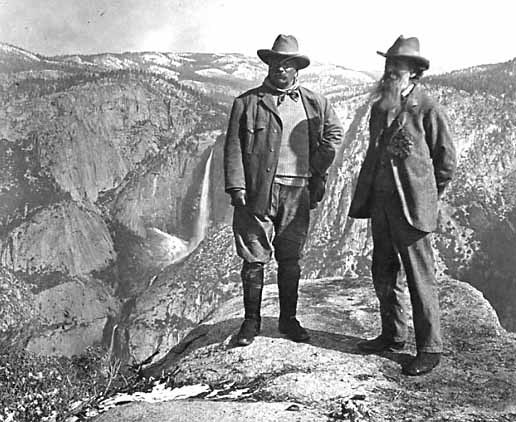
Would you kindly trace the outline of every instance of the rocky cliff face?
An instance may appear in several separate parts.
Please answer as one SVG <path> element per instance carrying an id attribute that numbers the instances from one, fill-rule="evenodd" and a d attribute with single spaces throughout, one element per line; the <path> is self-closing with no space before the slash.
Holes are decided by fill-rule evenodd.
<path id="1" fill-rule="evenodd" d="M 29 274 L 58 271 L 72 275 L 86 274 L 103 269 L 115 258 L 114 245 L 107 227 L 105 223 L 98 214 L 79 207 L 76 203 L 69 201 L 48 206 L 34 215 L 31 219 L 22 223 L 8 233 L 5 239 L 1 244 L 1 264 L 13 271 L 20 271 Z"/>
<path id="2" fill-rule="evenodd" d="M 36 310 L 34 307 L 34 295 L 26 284 L 14 276 L 11 272 L 4 268 L 0 268 L 0 347 L 4 348 L 13 344 L 23 346 L 30 335 L 29 327 L 38 325 L 38 319 Z"/>
<path id="3" fill-rule="evenodd" d="M 42 78 L 41 67 L 53 67 L 42 58 L 35 72 L 3 74 L 2 80 L 4 107 L 0 113 L 1 182 L 0 253 L 2 268 L 12 271 L 32 289 L 31 307 L 41 320 L 41 330 L 26 342 L 28 349 L 49 354 L 75 354 L 102 340 L 107 320 L 116 319 L 121 309 L 120 297 L 128 297 L 145 289 L 155 274 L 185 253 L 196 225 L 202 178 L 211 147 L 220 133 L 226 107 L 162 77 L 135 72 L 105 72 L 89 67 L 87 73 L 64 66 L 65 74 L 55 79 Z M 9 292 L 17 296 L 14 286 Z"/>
<path id="4" fill-rule="evenodd" d="M 512 330 L 516 329 L 514 302 L 516 295 L 516 285 L 514 274 L 516 263 L 511 253 L 516 241 L 516 234 L 514 227 L 516 212 L 513 192 L 515 164 L 514 157 L 516 145 L 516 102 L 514 98 L 488 93 L 473 93 L 466 97 L 462 91 L 437 89 L 435 95 L 440 97 L 449 109 L 460 151 L 459 170 L 447 196 L 446 204 L 442 209 L 441 231 L 435 240 L 450 274 L 460 279 L 467 280 L 482 291 L 495 307 L 504 326 Z"/>
<path id="5" fill-rule="evenodd" d="M 170 54 L 153 53 L 45 58 L 2 49 L 0 88 L 6 106 L 0 112 L 1 183 L 0 252 L 3 266 L 32 287 L 33 301 L 41 306 L 45 337 L 33 339 L 30 347 L 53 353 L 75 353 L 84 346 L 114 336 L 120 355 L 139 362 L 158 350 L 161 357 L 229 297 L 240 297 L 239 262 L 234 253 L 230 224 L 232 212 L 222 185 L 222 146 L 230 97 L 254 85 L 263 77 L 265 69 L 257 60 L 236 55 Z M 464 90 L 453 76 L 429 80 L 428 89 L 449 111 L 460 156 L 459 172 L 441 207 L 441 230 L 435 237 L 440 272 L 474 283 L 492 301 L 505 327 L 514 325 L 513 306 L 506 293 L 515 291 L 513 260 L 510 254 L 514 240 L 513 171 L 515 100 L 487 82 L 489 73 L 482 73 L 482 90 Z M 340 67 L 315 64 L 304 76 L 304 84 L 328 94 L 346 128 L 346 137 L 331 170 L 325 200 L 312 214 L 312 224 L 304 261 L 304 277 L 361 277 L 369 274 L 371 244 L 367 221 L 347 219 L 347 210 L 368 140 L 369 99 L 366 88 L 372 77 Z M 201 212 L 211 220 L 211 228 L 198 249 L 184 261 L 200 239 L 197 225 Z M 209 201 L 209 216 L 201 202 L 202 181 L 208 170 L 211 178 L 205 198 Z M 268 268 L 269 282 L 274 282 L 274 264 Z M 63 310 L 67 301 L 72 301 L 71 310 Z M 4 55 L 15 54 L 13 61 Z M 84 298 L 73 303 L 74 296 Z"/>
<path id="6" fill-rule="evenodd" d="M 221 304 L 228 299 L 238 296 L 240 291 L 240 283 L 239 279 L 240 263 L 233 251 L 233 240 L 230 227 L 209 230 L 208 237 L 191 256 L 179 264 L 169 266 L 152 279 L 147 289 L 132 301 L 128 302 L 119 322 L 118 343 L 120 355 L 135 362 L 140 362 L 155 353 L 155 359 L 163 357 L 193 329 Z"/>
<path id="7" fill-rule="evenodd" d="M 62 355 L 67 356 L 80 355 L 87 347 L 100 342 L 104 335 L 105 327 L 110 317 L 120 312 L 121 303 L 114 295 L 114 290 L 101 281 L 88 276 L 82 276 L 63 280 L 59 284 L 41 291 L 35 295 L 34 302 L 30 305 L 38 314 L 40 318 L 40 324 L 38 332 L 31 335 L 26 344 L 26 349 L 38 354 L 49 355 Z"/>

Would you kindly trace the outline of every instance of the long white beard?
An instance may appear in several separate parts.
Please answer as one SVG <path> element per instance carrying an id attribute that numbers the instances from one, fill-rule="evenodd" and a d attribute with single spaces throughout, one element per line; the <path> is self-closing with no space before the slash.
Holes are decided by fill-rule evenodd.
<path id="1" fill-rule="evenodd" d="M 378 101 L 378 107 L 382 110 L 386 111 L 395 110 L 399 110 L 401 106 L 401 96 L 404 88 L 402 79 L 396 79 L 386 78 L 385 74 L 378 82 L 374 88 L 371 96 L 374 101 Z"/>
<path id="2" fill-rule="evenodd" d="M 376 91 L 379 100 L 378 105 L 380 109 L 386 111 L 395 109 L 399 109 L 401 105 L 401 95 L 403 90 L 402 83 L 401 79 L 395 80 L 382 78 L 379 82 Z"/>

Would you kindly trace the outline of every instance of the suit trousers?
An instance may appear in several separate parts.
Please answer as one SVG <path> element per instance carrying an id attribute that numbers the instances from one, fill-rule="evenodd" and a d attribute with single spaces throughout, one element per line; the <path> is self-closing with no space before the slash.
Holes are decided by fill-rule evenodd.
<path id="1" fill-rule="evenodd" d="M 403 212 L 401 202 L 397 193 L 375 192 L 372 213 L 373 258 L 372 263 L 372 274 L 374 287 L 379 301 L 382 325 L 382 336 L 389 341 L 404 342 L 407 336 L 407 311 L 403 305 L 402 296 L 403 290 L 399 274 L 401 268 L 400 259 L 403 264 L 412 306 L 417 351 L 436 353 L 442 352 L 442 341 L 440 331 L 440 315 L 438 297 L 438 288 L 436 280 L 433 253 L 431 243 L 431 234 L 416 229 L 407 222 Z"/>
<path id="2" fill-rule="evenodd" d="M 272 183 L 271 202 L 266 216 L 260 216 L 253 213 L 246 207 L 235 207 L 233 218 L 233 229 L 237 253 L 245 261 L 251 263 L 255 262 L 266 263 L 270 261 L 274 249 L 275 259 L 280 263 L 284 261 L 298 261 L 301 257 L 302 250 L 306 240 L 309 225 L 310 201 L 310 195 L 307 186 L 298 187 Z"/>
<path id="3" fill-rule="evenodd" d="M 309 225 L 310 201 L 310 194 L 307 186 L 290 186 L 273 183 L 271 194 L 271 202 L 266 216 L 261 216 L 254 214 L 246 207 L 236 207 L 234 211 L 233 227 L 237 251 L 238 255 L 244 260 L 244 268 L 255 263 L 265 264 L 270 260 L 273 252 L 278 263 L 278 281 L 280 309 L 280 320 L 288 320 L 295 317 L 298 298 L 298 289 L 301 270 L 299 262 L 306 239 Z M 246 282 L 243 276 L 244 288 L 244 294 L 247 289 Z"/>

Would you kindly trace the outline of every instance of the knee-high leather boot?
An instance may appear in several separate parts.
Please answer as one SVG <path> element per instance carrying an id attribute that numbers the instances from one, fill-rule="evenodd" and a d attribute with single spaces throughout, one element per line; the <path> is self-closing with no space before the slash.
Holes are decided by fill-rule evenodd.
<path id="1" fill-rule="evenodd" d="M 246 346 L 250 344 L 258 334 L 260 330 L 261 320 L 260 312 L 263 286 L 264 271 L 262 263 L 252 263 L 244 262 L 241 273 L 243 285 L 244 307 L 245 312 L 244 321 L 237 336 L 237 343 L 242 346 Z"/>
<path id="2" fill-rule="evenodd" d="M 298 297 L 298 290 L 300 275 L 300 268 L 298 260 L 287 260 L 278 262 L 278 281 L 280 308 L 279 325 L 279 331 L 285 334 L 292 340 L 297 342 L 309 340 L 309 336 L 306 330 L 300 324 L 296 317 Z"/>

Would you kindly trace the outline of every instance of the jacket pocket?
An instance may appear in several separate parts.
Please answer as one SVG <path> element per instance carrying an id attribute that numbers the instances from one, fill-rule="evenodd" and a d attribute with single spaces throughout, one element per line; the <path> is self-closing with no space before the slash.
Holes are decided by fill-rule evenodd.
<path id="1" fill-rule="evenodd" d="M 266 126 L 265 122 L 261 122 L 259 121 L 255 122 L 252 120 L 247 122 L 246 134 L 247 136 L 245 150 L 246 153 L 250 154 L 256 151 L 257 138 L 263 136 Z"/>

